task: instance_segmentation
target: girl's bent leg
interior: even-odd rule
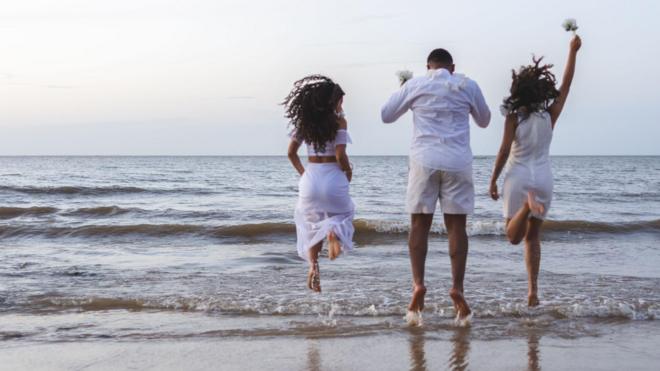
[[[516,213],[513,218],[507,220],[506,227],[506,235],[511,244],[518,245],[522,241],[525,236],[527,232],[527,223],[529,215],[531,211],[529,205],[526,200],[523,205]]]
[[[543,220],[532,217],[530,218],[528,223],[527,234],[525,238],[525,248],[524,255],[526,266],[528,273],[528,306],[533,307],[539,305],[538,294],[538,286],[537,282],[540,269],[541,249],[540,238],[541,228]]]

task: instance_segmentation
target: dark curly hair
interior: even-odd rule
[[[289,119],[289,124],[293,126],[296,139],[311,144],[316,152],[324,152],[326,142],[334,140],[339,128],[339,118],[336,112],[337,104],[345,94],[339,85],[329,78],[321,75],[310,75],[295,82],[292,90],[282,103],[285,107],[285,117]]]
[[[553,66],[552,64],[540,65],[543,57],[538,58],[532,57],[533,64],[526,66],[521,66],[518,72],[512,69],[512,82],[510,90],[510,96],[504,99],[503,107],[510,114],[514,113],[526,116],[533,112],[547,110],[553,100],[559,96],[559,92],[556,87],[556,80],[554,75],[550,70]]]

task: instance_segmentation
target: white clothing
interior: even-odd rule
[[[414,133],[409,156],[423,166],[431,169],[447,171],[463,171],[472,164],[469,131],[469,115],[471,114],[477,125],[484,128],[488,126],[491,115],[481,91],[477,83],[461,74],[452,74],[446,69],[429,70],[428,75],[414,78],[406,82],[399,91],[393,94],[381,110],[382,122],[393,123],[409,109],[413,111]]]
[[[441,206],[441,211],[445,214],[471,214],[474,209],[474,190],[471,165],[463,170],[454,172],[438,170],[425,167],[410,158],[410,165],[406,201],[406,211],[411,214],[433,214],[439,199]]]
[[[512,218],[523,205],[528,196],[529,191],[534,192],[537,201],[544,206],[544,213],[540,215],[532,215],[539,219],[545,219],[551,203],[553,187],[553,178],[549,154],[549,148],[552,140],[553,130],[550,114],[546,112],[535,112],[526,117],[519,117],[514,139],[505,172],[503,190],[504,212],[504,218]]]
[[[338,163],[308,163],[306,168],[299,182],[299,197],[294,215],[297,234],[297,250],[300,257],[309,261],[309,249],[327,237],[328,233],[334,232],[341,244],[342,253],[354,249],[352,240],[354,232],[353,220],[354,216],[354,205],[349,194],[349,183],[345,173],[341,169]]]
[[[338,129],[334,140],[325,143],[325,150],[322,152],[317,152],[312,144],[306,143],[307,150],[308,156],[335,156],[335,147],[338,145],[344,145],[352,142],[351,138],[346,129]],[[294,129],[290,134],[291,139],[300,143],[302,139],[297,136],[297,133]]]

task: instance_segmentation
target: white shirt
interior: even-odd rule
[[[484,128],[488,126],[491,115],[482,93],[477,83],[461,74],[452,74],[446,69],[429,70],[427,75],[411,79],[404,84],[399,91],[393,94],[381,110],[382,122],[393,123],[409,109],[413,111],[414,130],[410,154],[411,158],[425,167],[446,171],[461,171],[472,165],[469,130],[469,115],[471,114],[477,125]]]

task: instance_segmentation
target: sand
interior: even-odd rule
[[[0,370],[271,370],[468,370],[657,370],[660,365],[660,333],[657,325],[648,323],[617,325],[608,334],[575,338],[543,336],[531,330],[526,338],[473,339],[470,328],[444,332],[418,329],[349,337],[256,337],[198,338],[181,340],[125,341],[97,340],[51,343],[32,343],[13,340],[0,343]]]

